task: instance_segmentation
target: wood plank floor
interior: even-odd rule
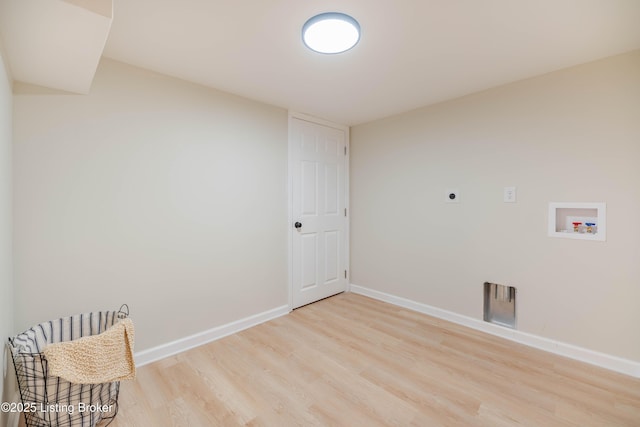
[[[640,426],[640,380],[560,357],[398,307],[347,292],[302,308],[288,315],[184,353],[140,368],[136,381],[124,381],[121,386],[120,411],[111,427],[216,426],[483,426],[581,426]]]

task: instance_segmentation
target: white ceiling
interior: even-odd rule
[[[264,102],[348,125],[358,124],[551,71],[640,48],[640,0],[296,0],[113,0],[113,21],[103,54],[110,58]],[[302,25],[310,16],[327,11],[346,12],[358,20],[362,28],[362,37],[358,46],[343,54],[330,56],[313,53],[303,46],[300,35]]]

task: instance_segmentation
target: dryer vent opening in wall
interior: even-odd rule
[[[488,322],[516,329],[516,297],[517,293],[515,287],[502,285],[488,282],[484,282],[484,320]]]

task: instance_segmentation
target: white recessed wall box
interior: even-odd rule
[[[548,236],[583,240],[606,241],[606,203],[580,203],[550,202],[549,207],[548,232]]]

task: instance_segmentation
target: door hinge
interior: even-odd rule
[[[347,208],[345,208],[344,211],[344,216],[347,217]]]
[[[345,144],[344,149],[344,154],[346,157],[347,153],[347,148]]]
[[[345,280],[347,277],[347,269],[346,271],[345,269],[344,274]]]

